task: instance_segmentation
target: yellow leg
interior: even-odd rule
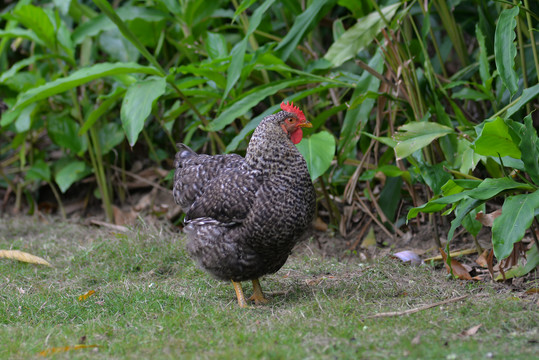
[[[258,279],[254,279],[253,281],[252,279],[253,289],[253,295],[247,300],[252,301],[254,301],[256,305],[265,304],[269,302],[269,300],[265,298],[263,293]]]
[[[242,308],[247,308],[248,306],[243,293],[242,286],[241,288],[241,283],[239,282],[232,281],[237,297],[239,306]]]

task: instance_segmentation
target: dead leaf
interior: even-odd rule
[[[492,279],[494,279],[493,259],[494,256],[493,249],[491,249],[487,257],[487,267]]]
[[[459,335],[459,336],[463,337],[467,337],[475,335],[479,329],[482,325],[483,324],[479,324],[461,332]]]
[[[317,217],[314,223],[314,226],[315,230],[324,232],[327,231],[328,227],[328,225],[319,217]]]
[[[411,341],[411,344],[414,345],[419,345],[421,341],[421,334],[418,333]]]
[[[373,227],[370,227],[370,228],[367,234],[364,238],[361,244],[361,247],[366,248],[370,247],[371,246],[376,246],[376,239]]]
[[[501,208],[488,214],[485,214],[481,211],[476,214],[476,218],[479,222],[485,226],[490,227],[492,227],[494,219],[498,217],[502,214],[502,210]]]
[[[53,266],[45,260],[41,258],[22,251],[16,250],[0,250],[0,258],[14,259],[19,261],[24,262],[35,264],[45,265],[51,267]]]
[[[75,350],[87,348],[97,348],[100,346],[98,345],[87,345],[82,344],[78,345],[72,346],[59,347],[55,347],[44,350],[38,353],[40,355],[46,357],[44,356],[49,356],[49,355],[61,352],[66,352],[71,350]]]
[[[154,200],[155,195],[154,188],[153,190],[141,197],[137,203],[134,207],[134,210],[139,212],[148,208],[149,208]]]
[[[451,270],[452,269],[453,274],[458,278],[464,280],[472,280],[472,278],[468,271],[465,268],[460,262],[456,260],[452,257],[451,259],[451,269],[450,268],[449,267],[447,263],[447,256],[443,249],[441,248],[440,247],[440,251],[444,261],[444,264],[449,274],[450,272],[451,274]]]
[[[485,249],[481,255],[475,260],[477,264],[484,268],[488,268],[488,260],[487,260],[490,249]]]
[[[112,205],[114,218],[114,223],[121,226],[124,225],[134,225],[136,219],[138,215],[138,212],[133,211],[132,209],[128,211],[124,211],[118,207],[114,205]]]
[[[86,293],[82,295],[81,294],[78,298],[78,301],[85,301],[86,299],[94,294],[95,294],[95,290],[91,290]]]
[[[525,291],[527,292],[524,293],[529,294],[535,294],[539,293],[539,288],[531,288]]]

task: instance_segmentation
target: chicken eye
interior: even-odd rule
[[[292,124],[294,121],[294,119],[292,118],[287,118],[286,121],[287,123]]]

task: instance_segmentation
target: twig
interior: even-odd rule
[[[379,313],[365,317],[364,319],[374,318],[389,317],[406,315],[414,313],[434,307],[440,306],[446,304],[459,301],[465,299],[471,295],[464,295],[462,296],[446,300],[416,308],[410,309],[404,311]]]
[[[389,238],[393,238],[394,235],[380,222],[368,208],[366,204],[358,197],[356,199],[360,205],[364,213],[365,213],[373,219],[377,225],[378,224],[380,228],[384,231]]]
[[[148,180],[143,177],[136,174],[127,170],[124,170],[114,165],[110,165],[111,168],[117,171],[123,172],[127,175],[139,181],[147,184],[164,192],[169,194],[173,194],[171,190],[164,187],[155,182]]]
[[[98,220],[93,219],[89,222],[92,224],[108,228],[115,231],[124,232],[128,232],[129,230],[130,229],[126,227],[121,225],[117,225]]]
[[[356,240],[349,248],[349,250],[355,250],[361,241],[366,231],[369,227],[372,222],[372,218],[368,218],[365,225],[363,227],[358,235]]]

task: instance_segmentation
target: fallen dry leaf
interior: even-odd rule
[[[317,217],[313,224],[315,229],[318,231],[322,231],[324,232],[328,230],[328,224],[327,224],[319,217]]]
[[[114,218],[114,222],[115,224],[120,226],[125,225],[134,225],[136,219],[139,213],[131,209],[127,211],[125,211],[114,205],[112,205]]]
[[[371,246],[376,246],[376,239],[373,227],[371,227],[368,232],[366,236],[364,238],[361,244],[361,247],[366,248],[367,248]]]
[[[531,288],[525,291],[527,292],[524,293],[529,294],[535,294],[539,293],[539,288]]]
[[[492,227],[494,219],[498,217],[502,214],[502,210],[501,208],[497,210],[488,214],[485,214],[481,211],[476,214],[476,218],[479,222],[485,226],[490,227]]]
[[[45,265],[51,267],[53,266],[45,260],[41,258],[22,251],[16,250],[0,250],[0,258],[4,258],[16,260],[23,262],[35,264]]]
[[[94,294],[95,294],[95,290],[91,290],[86,293],[82,295],[81,294],[78,298],[78,301],[85,301],[86,299]]]
[[[463,280],[472,280],[471,276],[464,266],[458,261],[451,257],[451,270],[447,264],[447,256],[443,249],[441,248],[440,247],[440,251],[444,261],[444,264],[449,274],[450,273],[452,268],[452,270],[454,275]]]
[[[100,346],[98,345],[85,345],[81,344],[79,345],[71,346],[59,347],[55,347],[44,350],[38,353],[39,355],[44,356],[49,356],[49,355],[61,352],[66,352],[71,350],[75,350],[87,348],[97,348]]]
[[[417,334],[411,341],[411,344],[414,345],[419,345],[421,341],[421,334]]]
[[[479,324],[461,332],[459,335],[459,336],[464,337],[472,336],[476,334],[479,329],[482,325],[483,324]]]
[[[485,249],[481,255],[475,260],[477,264],[484,268],[488,268],[488,255],[490,251],[490,249]]]

